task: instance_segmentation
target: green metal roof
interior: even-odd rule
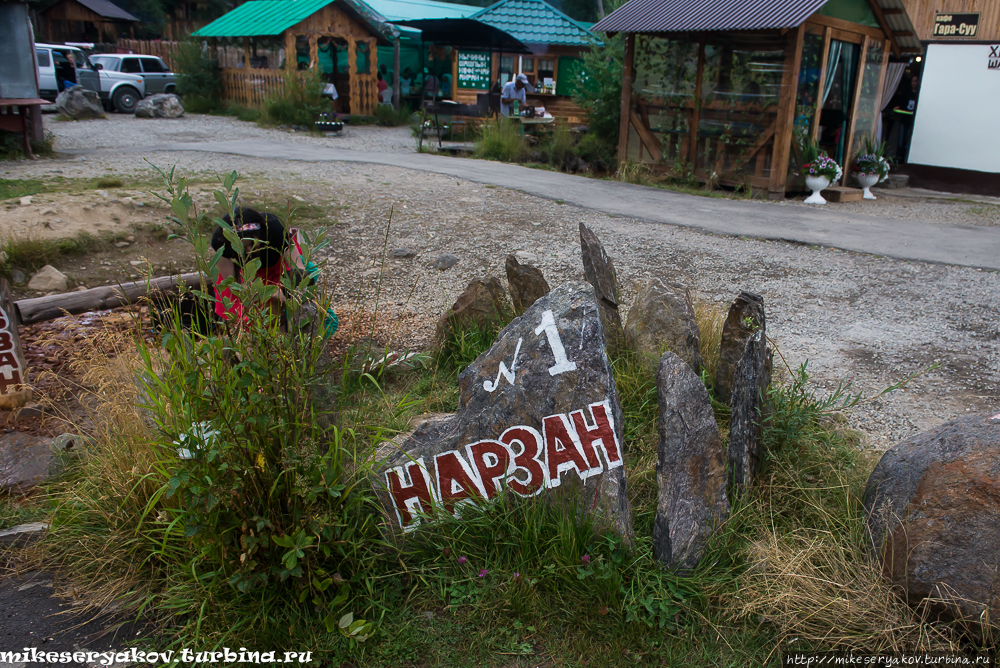
[[[505,31],[523,43],[554,44],[570,46],[590,46],[594,40],[593,35],[580,24],[542,0],[504,0],[484,9],[470,17]]]
[[[441,2],[434,0],[364,0],[367,5],[390,21],[397,21],[446,18],[462,18],[469,17],[482,9],[482,7],[465,5],[447,2]]]
[[[279,35],[286,30],[335,1],[341,2],[387,42],[391,42],[393,29],[379,13],[360,0],[250,0],[191,34],[198,37],[246,37]]]

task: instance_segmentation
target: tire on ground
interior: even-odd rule
[[[120,113],[130,114],[134,113],[136,106],[141,98],[137,90],[129,86],[122,86],[116,90],[113,96],[113,107]]]

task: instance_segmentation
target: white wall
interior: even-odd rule
[[[991,46],[983,44],[930,44],[927,50],[909,157],[909,163],[1000,173],[1000,69],[988,69]]]

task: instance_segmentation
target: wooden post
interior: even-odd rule
[[[400,110],[401,91],[400,90],[400,71],[401,49],[401,42],[400,37],[397,33],[394,40],[394,60],[393,83],[393,94],[392,101],[393,107],[396,111]]]
[[[250,51],[250,41],[249,37],[243,37],[244,57],[244,68],[249,69],[250,67],[250,60],[251,56]]]
[[[631,100],[634,75],[634,44],[636,36],[632,33],[627,33],[625,40],[625,45],[623,71],[619,139],[617,154],[619,165],[627,160],[628,151],[629,127],[632,105]]]
[[[815,112],[811,130],[811,141],[817,142],[823,103],[824,103],[823,94],[826,82],[826,75],[832,32],[832,27],[826,26],[824,30],[824,41],[822,54],[820,62],[820,72],[819,77]]]
[[[285,31],[285,69],[288,71],[295,71],[297,68],[297,45],[295,36],[290,29]]]
[[[796,30],[789,32],[789,40],[787,46],[781,90],[775,128],[775,135],[768,189],[769,199],[782,199],[784,195],[795,116],[795,108],[804,39],[805,25],[801,24]]]
[[[866,36],[862,46],[858,67],[856,74],[854,97],[851,106],[851,116],[848,127],[842,166],[843,174],[841,185],[846,185],[848,176],[853,149],[853,137],[857,121],[858,109],[865,70],[869,42],[875,41],[871,38]]]
[[[309,50],[310,58],[309,69],[311,70],[318,67],[318,35],[313,34],[309,36]]]
[[[357,66],[356,42],[355,38],[348,36],[347,40],[348,44],[348,85],[349,113],[356,114],[360,112],[359,101],[358,97],[359,93]],[[337,92],[342,95],[343,93],[339,91]]]
[[[696,70],[695,93],[694,93],[692,114],[691,119],[689,151],[689,160],[693,169],[697,169],[698,135],[700,120],[701,95],[706,41],[706,35],[703,31],[699,38],[699,47]]]
[[[19,322],[17,309],[11,300],[10,288],[6,279],[0,277],[0,407],[10,410],[23,406],[31,397],[31,390],[22,385],[26,380],[27,369],[19,338],[18,330]]]

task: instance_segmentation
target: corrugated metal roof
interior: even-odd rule
[[[879,6],[884,10],[903,10],[899,13],[884,13],[886,22],[894,34],[893,39],[905,53],[910,54],[922,53],[924,49],[905,7],[902,0],[877,0]]]
[[[592,26],[594,31],[644,33],[729,30],[754,30],[791,28],[799,26],[828,0],[632,0]]]
[[[482,7],[465,5],[431,0],[365,0],[365,3],[388,20],[395,21],[448,18],[464,18],[481,11]]]
[[[524,43],[555,44],[574,46],[590,46],[594,39],[592,34],[577,22],[542,0],[503,0],[469,17],[503,30]]]
[[[336,0],[250,0],[191,34],[198,37],[245,37],[278,35]],[[391,43],[394,28],[376,11],[360,0],[339,0],[359,18],[376,34]]]
[[[141,21],[136,17],[108,0],[76,0],[82,5],[93,11],[104,18],[115,19],[127,21]]]

